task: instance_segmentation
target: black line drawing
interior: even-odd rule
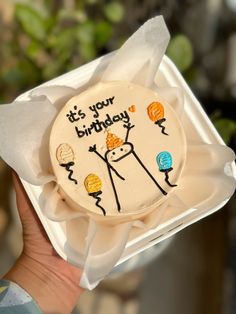
[[[117,209],[120,213],[121,207],[118,195],[114,181],[113,174],[114,174],[122,180],[126,180],[123,176],[118,173],[111,163],[116,163],[123,159],[129,155],[132,154],[135,159],[143,169],[157,187],[161,191],[163,195],[167,195],[167,193],[159,184],[147,168],[143,163],[135,151],[134,146],[129,140],[130,130],[135,127],[130,122],[122,126],[127,129],[125,139],[125,141],[120,142],[116,147],[112,149],[108,149],[103,157],[96,149],[96,144],[89,147],[89,151],[94,153],[106,163],[110,180],[112,185],[113,191],[117,206]]]
[[[73,171],[71,168],[73,166],[74,166],[75,163],[71,161],[72,162],[69,162],[65,164],[60,164],[60,166],[65,168],[67,172],[68,171],[69,172],[68,177],[68,179],[72,181],[76,184],[78,184],[77,180],[73,178],[72,179]]]

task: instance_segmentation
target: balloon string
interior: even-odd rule
[[[165,180],[170,187],[175,187],[178,185],[174,184],[174,185],[169,182],[169,177],[168,173],[173,169],[168,169],[165,173]]]
[[[69,172],[68,179],[72,181],[76,184],[78,184],[77,180],[73,178],[72,179],[73,171],[73,170],[69,168],[74,165],[74,162],[70,162],[66,164],[61,164],[62,167],[65,167],[66,171],[67,171]]]
[[[104,216],[106,216],[106,212],[104,208],[100,205],[99,204],[101,200],[101,198],[97,195],[93,195],[96,200],[97,200],[95,205],[98,207],[102,210]]]
[[[69,171],[69,173],[68,178],[72,181],[76,183],[74,184],[78,184],[77,180],[73,178],[72,179],[73,171],[72,169],[67,170]]]
[[[160,190],[164,195],[167,195],[167,193],[158,183],[153,176],[145,166],[134,150],[133,151],[132,153],[136,159],[142,167],[146,172],[151,179]]]
[[[157,123],[155,124],[159,124],[158,125],[161,129],[162,134],[168,135],[170,135],[165,132],[166,127],[161,124],[167,120],[164,118],[155,122]]]

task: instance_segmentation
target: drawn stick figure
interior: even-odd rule
[[[114,134],[108,132],[107,139],[107,150],[103,157],[96,149],[96,145],[91,146],[88,151],[96,153],[106,164],[108,171],[109,176],[113,190],[117,206],[117,209],[120,213],[121,207],[118,195],[114,181],[113,174],[114,174],[122,180],[125,180],[125,178],[119,174],[117,170],[111,165],[117,163],[122,160],[129,156],[133,156],[135,161],[140,165],[153,182],[161,192],[165,195],[168,193],[161,187],[153,176],[147,168],[140,159],[135,151],[134,146],[128,139],[130,131],[134,126],[129,123],[122,126],[127,129],[126,136],[124,141],[118,137]]]

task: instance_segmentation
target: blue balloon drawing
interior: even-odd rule
[[[157,155],[156,160],[158,166],[160,171],[165,173],[165,180],[169,186],[173,187],[178,186],[175,184],[171,184],[169,181],[169,172],[173,170],[172,165],[173,165],[172,156],[169,152],[165,151],[164,151],[162,152],[161,152]]]

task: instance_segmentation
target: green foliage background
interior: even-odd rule
[[[0,21],[3,30],[0,36],[0,102],[4,103],[12,101],[19,94],[28,89],[90,61],[99,56],[118,48],[130,33],[120,32],[124,20],[128,18],[123,1],[78,0],[73,2],[73,7],[66,5],[66,1],[56,1],[44,0],[32,2],[17,3],[14,8],[14,14],[11,23],[6,28],[0,16]],[[190,83],[194,76],[194,50],[190,39],[183,34],[177,34],[172,37],[166,54],[173,60],[181,72],[188,78]],[[229,142],[232,136],[236,131],[236,124],[234,120],[224,119],[216,114],[212,119],[225,141]]]
[[[63,5],[57,5],[57,1],[45,1],[39,6],[28,4],[16,4],[14,14],[10,28],[7,30],[8,36],[2,36],[1,41],[1,54],[0,89],[1,101],[6,101],[15,96],[22,91],[59,75],[93,59],[102,54],[104,50],[109,50],[107,44],[113,35],[116,24],[120,22],[124,15],[124,10],[122,5],[118,2],[111,2],[104,6],[104,7],[91,0],[77,1],[73,9],[63,7]],[[119,44],[119,37],[113,46],[117,47]]]

